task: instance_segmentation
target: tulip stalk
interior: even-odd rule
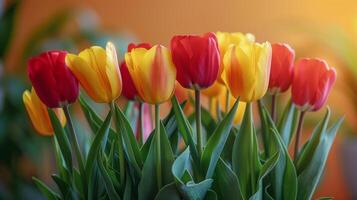
[[[295,163],[297,161],[297,157],[299,152],[300,141],[302,129],[304,119],[306,111],[302,111],[300,114],[299,121],[298,120],[298,125],[296,133],[295,143],[294,150],[294,159]]]
[[[158,190],[160,190],[162,186],[161,165],[161,150],[160,133],[160,109],[159,104],[155,104],[155,131],[157,151],[156,150],[157,156],[157,176]]]
[[[277,100],[276,98],[276,94],[274,94],[272,95],[271,106],[271,117],[274,122],[276,122],[277,116],[276,104]]]
[[[69,107],[70,106],[67,105],[63,106],[64,113],[66,117],[69,131],[70,134],[69,134],[72,146],[72,148],[74,148],[77,160],[81,173],[84,173],[84,166],[82,154],[81,155],[79,144],[76,135],[75,130],[73,124],[73,122],[69,111]]]
[[[115,123],[117,135],[118,137],[118,147],[119,163],[119,167],[120,179],[121,183],[124,183],[125,179],[125,163],[124,156],[123,143],[122,138],[119,131],[120,129],[118,123]],[[117,121],[117,116],[115,113],[115,103],[113,100],[110,104],[110,107],[111,111],[114,115],[114,120]]]
[[[226,100],[225,105],[225,111],[227,114],[229,110],[230,98],[229,88],[227,88],[226,93],[226,97],[225,102]]]
[[[202,155],[202,143],[201,126],[201,110],[200,95],[200,91],[199,89],[195,89],[195,110],[196,128],[197,146],[198,151],[199,155]]]
[[[138,137],[137,139],[141,147],[143,144],[143,118],[144,106],[142,102],[139,102],[138,108],[139,110],[138,118],[139,122],[138,127]]]

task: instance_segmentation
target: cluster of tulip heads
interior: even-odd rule
[[[77,55],[71,54],[64,51],[53,51],[45,52],[29,60],[28,65],[29,77],[33,86],[31,92],[25,91],[23,97],[29,115],[37,131],[44,134],[48,134],[52,132],[47,114],[46,106],[55,109],[58,116],[64,115],[60,108],[76,101],[79,91],[78,81],[86,93],[97,103],[109,103],[117,99],[122,92],[129,99],[135,99],[152,104],[159,104],[168,100],[174,93],[176,79],[185,88],[193,89],[198,92],[202,89],[212,90],[226,86],[234,97],[244,102],[250,102],[260,99],[269,91],[272,96],[287,91],[291,84],[292,102],[303,111],[315,111],[322,107],[335,80],[336,76],[335,68],[329,67],[325,60],[305,58],[300,59],[294,64],[295,54],[293,49],[287,44],[256,43],[253,35],[249,34],[217,32],[219,33],[208,33],[201,36],[195,35],[182,35],[174,36],[171,41],[171,49],[158,45],[152,46],[146,43],[136,45],[130,44],[124,60],[119,66],[114,45],[109,41],[105,49],[95,46],[84,50]],[[61,121],[65,123],[65,117],[60,117]]]

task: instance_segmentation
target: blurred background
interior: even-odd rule
[[[337,82],[330,96],[328,103],[332,109],[335,118],[344,115],[346,119],[342,128],[339,132],[330,154],[324,176],[315,197],[331,196],[337,199],[357,199],[357,158],[357,77],[357,0],[351,0],[224,0],[220,1],[208,0],[186,0],[174,1],[162,0],[138,1],[120,0],[81,0],[30,0],[22,1],[0,0],[0,167],[0,199],[41,199],[39,192],[32,182],[31,177],[35,175],[51,185],[51,175],[55,169],[53,165],[54,159],[51,139],[36,135],[29,122],[22,103],[22,92],[30,87],[27,77],[27,67],[26,62],[28,58],[42,51],[52,49],[64,49],[75,52],[92,44],[104,46],[108,39],[116,44],[121,60],[129,42],[142,41],[154,44],[158,43],[168,46],[172,35],[191,33],[198,34],[210,31],[247,32],[253,33],[258,41],[283,42],[290,44],[296,51],[297,57],[321,57],[337,68],[338,74]],[[304,136],[308,139],[311,128],[323,114],[323,110],[308,115]]]

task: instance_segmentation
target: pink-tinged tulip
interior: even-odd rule
[[[49,51],[41,54],[30,59],[28,63],[28,71],[29,77],[35,90],[37,94],[41,100],[47,107],[51,108],[55,108],[63,106],[64,104],[73,103],[77,99],[79,90],[79,86],[77,80],[70,70],[66,64],[65,59],[68,52],[62,51]]]
[[[303,111],[315,111],[321,108],[325,102],[332,86],[336,79],[336,70],[328,65],[325,60],[319,59],[311,59],[305,58],[299,60],[295,65],[293,78],[292,85],[292,99],[293,103],[299,107]]]
[[[289,89],[292,80],[294,64],[295,55],[295,51],[287,44],[282,44],[278,43],[276,44],[272,44],[272,56],[270,76],[269,83],[269,92],[272,94],[282,93]]]
[[[137,95],[138,97],[138,93],[128,69],[127,65],[126,65],[125,61],[123,61],[120,66],[120,70],[122,78],[122,85],[123,83],[122,90],[122,94],[129,100],[134,100]],[[135,48],[142,48],[149,49],[151,48],[151,44],[147,43],[141,43],[137,44],[131,43],[128,45],[127,52],[129,52]]]
[[[174,36],[171,41],[171,48],[173,60],[177,70],[177,80],[183,87],[188,88],[194,88],[198,89],[202,88],[206,88],[210,86],[214,83],[217,78],[220,62],[220,57],[216,35],[213,33],[207,33],[202,36],[192,35],[182,35]]]

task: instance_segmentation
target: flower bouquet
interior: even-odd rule
[[[32,90],[23,92],[23,100],[33,125],[39,133],[53,138],[57,168],[57,172],[51,176],[57,187],[50,188],[37,178],[32,178],[47,199],[137,199],[142,200],[187,199],[191,200],[216,199],[311,199],[321,178],[330,149],[342,119],[330,124],[330,110],[326,108],[326,114],[316,126],[307,142],[300,146],[300,139],[305,114],[321,109],[337,76],[335,70],[322,59],[301,58],[295,63],[295,52],[288,44],[257,43],[252,34],[218,32],[201,35],[180,35],[172,37],[170,49],[160,45],[151,46],[147,43],[129,45],[124,61],[119,64],[114,45],[108,41],[106,49],[96,46],[85,49],[77,55],[62,51],[50,51],[31,58],[28,63],[28,74],[33,86]],[[89,140],[79,145],[69,107],[77,101],[80,105],[91,131]],[[79,85],[92,101],[107,105],[108,111],[104,119],[98,115],[84,96],[79,94]],[[285,92],[291,87],[291,98],[282,113],[277,112],[278,95]],[[142,105],[153,107],[153,131],[144,126],[145,116]],[[176,80],[181,88],[192,90],[187,100],[179,101],[174,94]],[[166,116],[160,116],[160,106],[169,101],[171,109]],[[122,93],[128,100],[127,106],[120,106],[115,102]],[[201,104],[201,93],[209,97],[209,105]],[[272,99],[268,110],[262,99],[265,96]],[[257,105],[258,115],[254,118],[252,105]],[[289,146],[294,147],[294,153],[288,153]],[[187,112],[187,107],[193,107],[194,113]],[[133,125],[133,114],[138,126]]]

